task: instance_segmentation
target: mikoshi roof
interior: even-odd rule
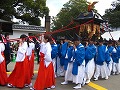
[[[76,22],[83,23],[92,19],[94,19],[94,23],[99,23],[97,24],[101,23],[106,22],[106,21],[102,19],[101,15],[98,13],[96,13],[92,11],[88,12],[84,12],[79,14],[78,17],[77,17],[74,19]]]

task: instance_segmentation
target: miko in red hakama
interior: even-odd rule
[[[30,74],[29,65],[28,57],[26,56],[26,52],[28,47],[27,44],[27,42],[25,42],[22,44],[23,45],[19,47],[17,54],[16,60],[16,64],[13,71],[12,72],[9,76],[8,79],[8,87],[10,87],[14,86],[19,88],[23,88],[25,85],[29,85],[31,82]]]
[[[28,86],[31,82],[29,70],[29,63],[27,58],[26,56],[23,62],[16,62],[16,64],[14,69],[10,75],[8,79],[8,83],[11,84],[11,85],[19,88],[22,88],[26,85],[24,84],[28,84]]]
[[[34,85],[34,89],[37,90],[45,90],[43,89],[48,88],[52,86],[53,85],[55,85],[55,78],[54,75],[55,77],[54,72],[52,61],[47,68],[45,65],[44,60],[44,54],[42,53],[40,53],[40,65],[37,78]]]
[[[1,63],[0,61],[0,85],[6,85],[7,83],[7,76],[6,70],[5,66],[6,68],[5,64],[5,60],[4,59]],[[1,55],[4,57],[3,51],[2,53],[1,51]]]

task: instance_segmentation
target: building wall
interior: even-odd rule
[[[37,33],[35,34],[45,33],[43,32],[31,31],[27,31],[23,30],[25,31],[21,30],[22,31],[18,30],[13,30],[13,35],[9,35],[10,40],[11,39],[20,38],[20,35],[24,34],[28,36],[30,32],[31,33]]]
[[[32,25],[25,25],[13,24],[12,29],[13,29],[13,33],[14,34],[10,35],[10,39],[13,39],[18,38],[23,34],[28,35],[32,34],[36,34],[45,33],[46,32],[44,27]]]
[[[10,35],[9,38],[11,39],[20,38],[20,35],[23,34],[28,35],[28,32],[18,31],[13,31],[13,35]]]

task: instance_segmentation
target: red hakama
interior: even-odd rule
[[[46,77],[45,88],[46,88],[50,87],[54,85],[55,87],[55,78],[54,69],[52,61],[46,69],[45,70],[45,75],[46,73],[45,77],[46,75],[45,79]]]
[[[5,66],[6,68],[5,64],[5,60],[2,60],[4,61],[0,63],[0,85],[6,85],[7,83],[7,76],[6,70]],[[5,56],[3,55],[5,54],[1,53],[3,57]]]
[[[24,61],[20,62],[16,62],[16,64],[14,69],[8,78],[8,83],[11,84],[13,84],[11,85],[19,88],[23,88],[25,85],[26,84],[30,84],[31,81],[30,76],[29,67],[29,63],[27,58],[26,55]]]
[[[40,64],[37,78],[34,85],[35,90],[45,90],[43,89],[53,86],[51,85],[55,85],[55,82],[54,71],[52,63],[52,61],[47,68],[45,65],[44,60],[44,54],[42,53],[40,53]]]
[[[34,74],[34,51],[32,51],[32,54],[30,60],[30,77],[32,78]]]

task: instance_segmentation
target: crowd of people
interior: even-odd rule
[[[59,77],[60,76],[64,76],[64,81],[60,84],[63,85],[69,84],[69,80],[76,84],[76,86],[72,88],[77,89],[79,89],[86,84],[88,84],[92,78],[96,81],[100,78],[104,78],[105,80],[109,79],[110,75],[116,75],[120,74],[120,61],[119,63],[120,55],[120,40],[116,41],[110,39],[109,41],[104,41],[102,37],[99,38],[101,39],[96,39],[95,35],[89,39],[83,42],[81,38],[77,36],[75,36],[73,40],[70,40],[66,38],[61,38],[59,42],[54,40],[51,36],[47,35],[44,35],[44,39],[39,42],[34,38],[29,38],[25,35],[24,34],[20,36],[20,37],[17,54],[16,59],[16,63],[14,68],[11,74],[7,77],[6,68],[5,62],[7,59],[4,52],[6,47],[2,35],[0,37],[0,73],[1,71],[0,78],[0,85],[6,85],[9,87],[15,87],[19,88],[28,87],[32,90],[39,90],[50,89],[55,88],[55,78]],[[39,65],[38,74],[35,82],[34,85],[30,82],[34,74],[33,72],[34,70],[34,54],[36,50],[38,58],[37,62]]]

